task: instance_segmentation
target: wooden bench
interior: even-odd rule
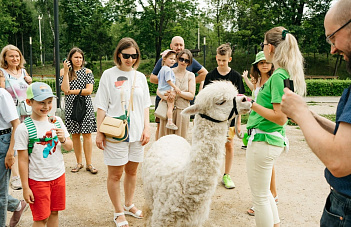
[[[322,75],[305,75],[305,79],[338,79],[338,76],[334,76]]]
[[[42,79],[48,78],[52,79],[50,78],[56,78],[56,75],[43,75],[33,74],[33,78],[34,77]]]

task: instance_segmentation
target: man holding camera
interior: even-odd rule
[[[325,165],[325,178],[331,187],[331,191],[327,199],[321,221],[319,226],[351,226],[351,142],[350,138],[351,132],[351,108],[350,87],[344,90],[338,105],[336,115],[336,123],[330,121],[310,111],[301,97],[293,93],[287,88],[284,89],[284,94],[281,105],[284,113],[298,124],[302,131],[310,148]],[[331,46],[331,54],[338,54],[342,55],[347,63],[347,70],[351,74],[351,65],[350,61],[351,57],[351,0],[339,0],[330,9],[326,15],[324,21],[326,40]]]

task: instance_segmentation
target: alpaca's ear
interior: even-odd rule
[[[198,107],[195,103],[194,105],[192,105],[188,107],[181,112],[182,115],[196,115],[194,114],[198,113]]]

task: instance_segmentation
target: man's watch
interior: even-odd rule
[[[251,99],[251,100],[252,105],[255,101],[254,99]]]

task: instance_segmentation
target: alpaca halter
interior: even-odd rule
[[[234,113],[234,111],[237,116],[238,114],[238,113],[236,105],[236,97],[234,97],[233,100],[233,107],[229,115],[227,120],[224,120],[226,121],[232,118],[232,117]],[[221,121],[213,118],[204,114],[199,114],[201,117],[213,122],[217,123],[224,122],[224,121]]]

